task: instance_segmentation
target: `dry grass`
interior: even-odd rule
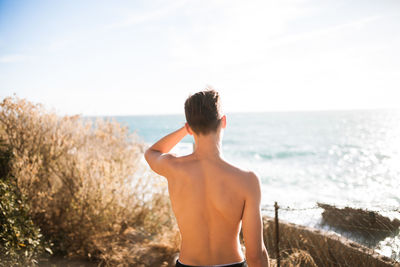
[[[317,267],[317,266],[314,260],[310,254],[306,251],[297,249],[290,249],[292,250],[287,250],[282,252],[281,259],[281,266],[284,267]]]
[[[12,150],[10,169],[22,193],[28,197],[33,219],[43,232],[54,244],[53,250],[72,256],[83,256],[100,260],[105,265],[124,265],[132,264],[144,253],[143,248],[153,249],[158,246],[165,248],[165,253],[176,252],[179,241],[176,226],[167,195],[165,181],[151,172],[142,161],[144,147],[135,135],[130,135],[128,129],[113,121],[98,120],[94,122],[83,119],[79,116],[58,116],[53,112],[46,111],[42,106],[14,96],[5,98],[0,105],[0,117],[1,137]],[[126,239],[128,229],[132,230],[142,238]],[[159,258],[165,257],[160,254]]]
[[[400,265],[390,258],[382,256],[372,250],[338,235],[322,231],[315,229],[279,221],[279,230],[280,236],[279,249],[284,252],[280,254],[284,259],[286,266],[320,266],[366,266],[377,267],[400,266]],[[276,258],[275,233],[275,223],[272,218],[264,217],[264,238],[268,252],[272,258]]]

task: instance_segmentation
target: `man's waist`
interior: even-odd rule
[[[246,260],[245,260],[238,262],[224,264],[204,265],[190,265],[184,264],[178,259],[176,262],[176,267],[247,267],[247,263]]]

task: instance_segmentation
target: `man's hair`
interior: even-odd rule
[[[211,132],[215,132],[218,128],[220,124],[221,119],[220,108],[220,98],[219,93],[212,88],[208,87],[206,90],[198,92],[188,97],[184,104],[185,110],[185,114],[187,122],[193,131],[197,134],[207,135]]]

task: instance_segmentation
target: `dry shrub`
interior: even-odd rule
[[[123,244],[124,234],[129,227],[146,237],[133,243],[137,246],[147,243],[156,244],[162,242],[173,251],[177,249],[176,235],[177,231],[166,192],[166,185],[164,180],[150,172],[143,162],[143,143],[139,141],[136,135],[129,134],[128,128],[122,126],[116,122],[98,119],[94,122],[90,120],[85,120],[79,116],[67,116],[61,117],[44,109],[42,105],[32,103],[14,96],[5,98],[0,105],[0,124],[3,129],[2,138],[11,148],[13,157],[10,163],[10,170],[20,190],[28,199],[33,220],[42,230],[45,236],[54,241],[54,251],[73,256],[88,256],[103,260],[107,265],[111,259],[114,264],[127,264],[127,260],[115,255],[119,253],[110,246]]]
[[[173,257],[177,250],[177,246],[171,246],[171,242],[166,240],[155,242],[141,232],[129,227],[119,236],[109,235],[97,240],[98,244],[98,248],[102,251],[101,256],[102,260],[110,266],[174,266]],[[173,233],[179,233],[176,231],[170,231],[168,235],[169,237],[173,237]]]
[[[285,251],[282,252],[281,261],[281,266],[286,267],[317,267],[312,256],[306,251],[297,249],[294,249]]]
[[[399,266],[395,261],[389,258],[382,256],[370,249],[331,232],[327,232],[286,222],[279,220],[279,247],[280,251],[290,251],[288,252],[302,251],[308,254],[307,257],[296,253],[292,256],[298,260],[300,255],[303,262],[293,266],[303,266],[305,260],[309,256],[317,266],[372,266],[376,267]],[[277,259],[275,236],[275,219],[263,216],[264,228],[264,239],[266,247],[271,258]],[[312,266],[312,263],[308,263],[304,266]]]

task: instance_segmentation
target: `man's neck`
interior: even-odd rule
[[[220,158],[222,153],[221,136],[220,132],[218,131],[215,133],[211,133],[207,135],[194,135],[195,142],[195,146],[193,154],[195,156],[199,159],[208,158]]]

